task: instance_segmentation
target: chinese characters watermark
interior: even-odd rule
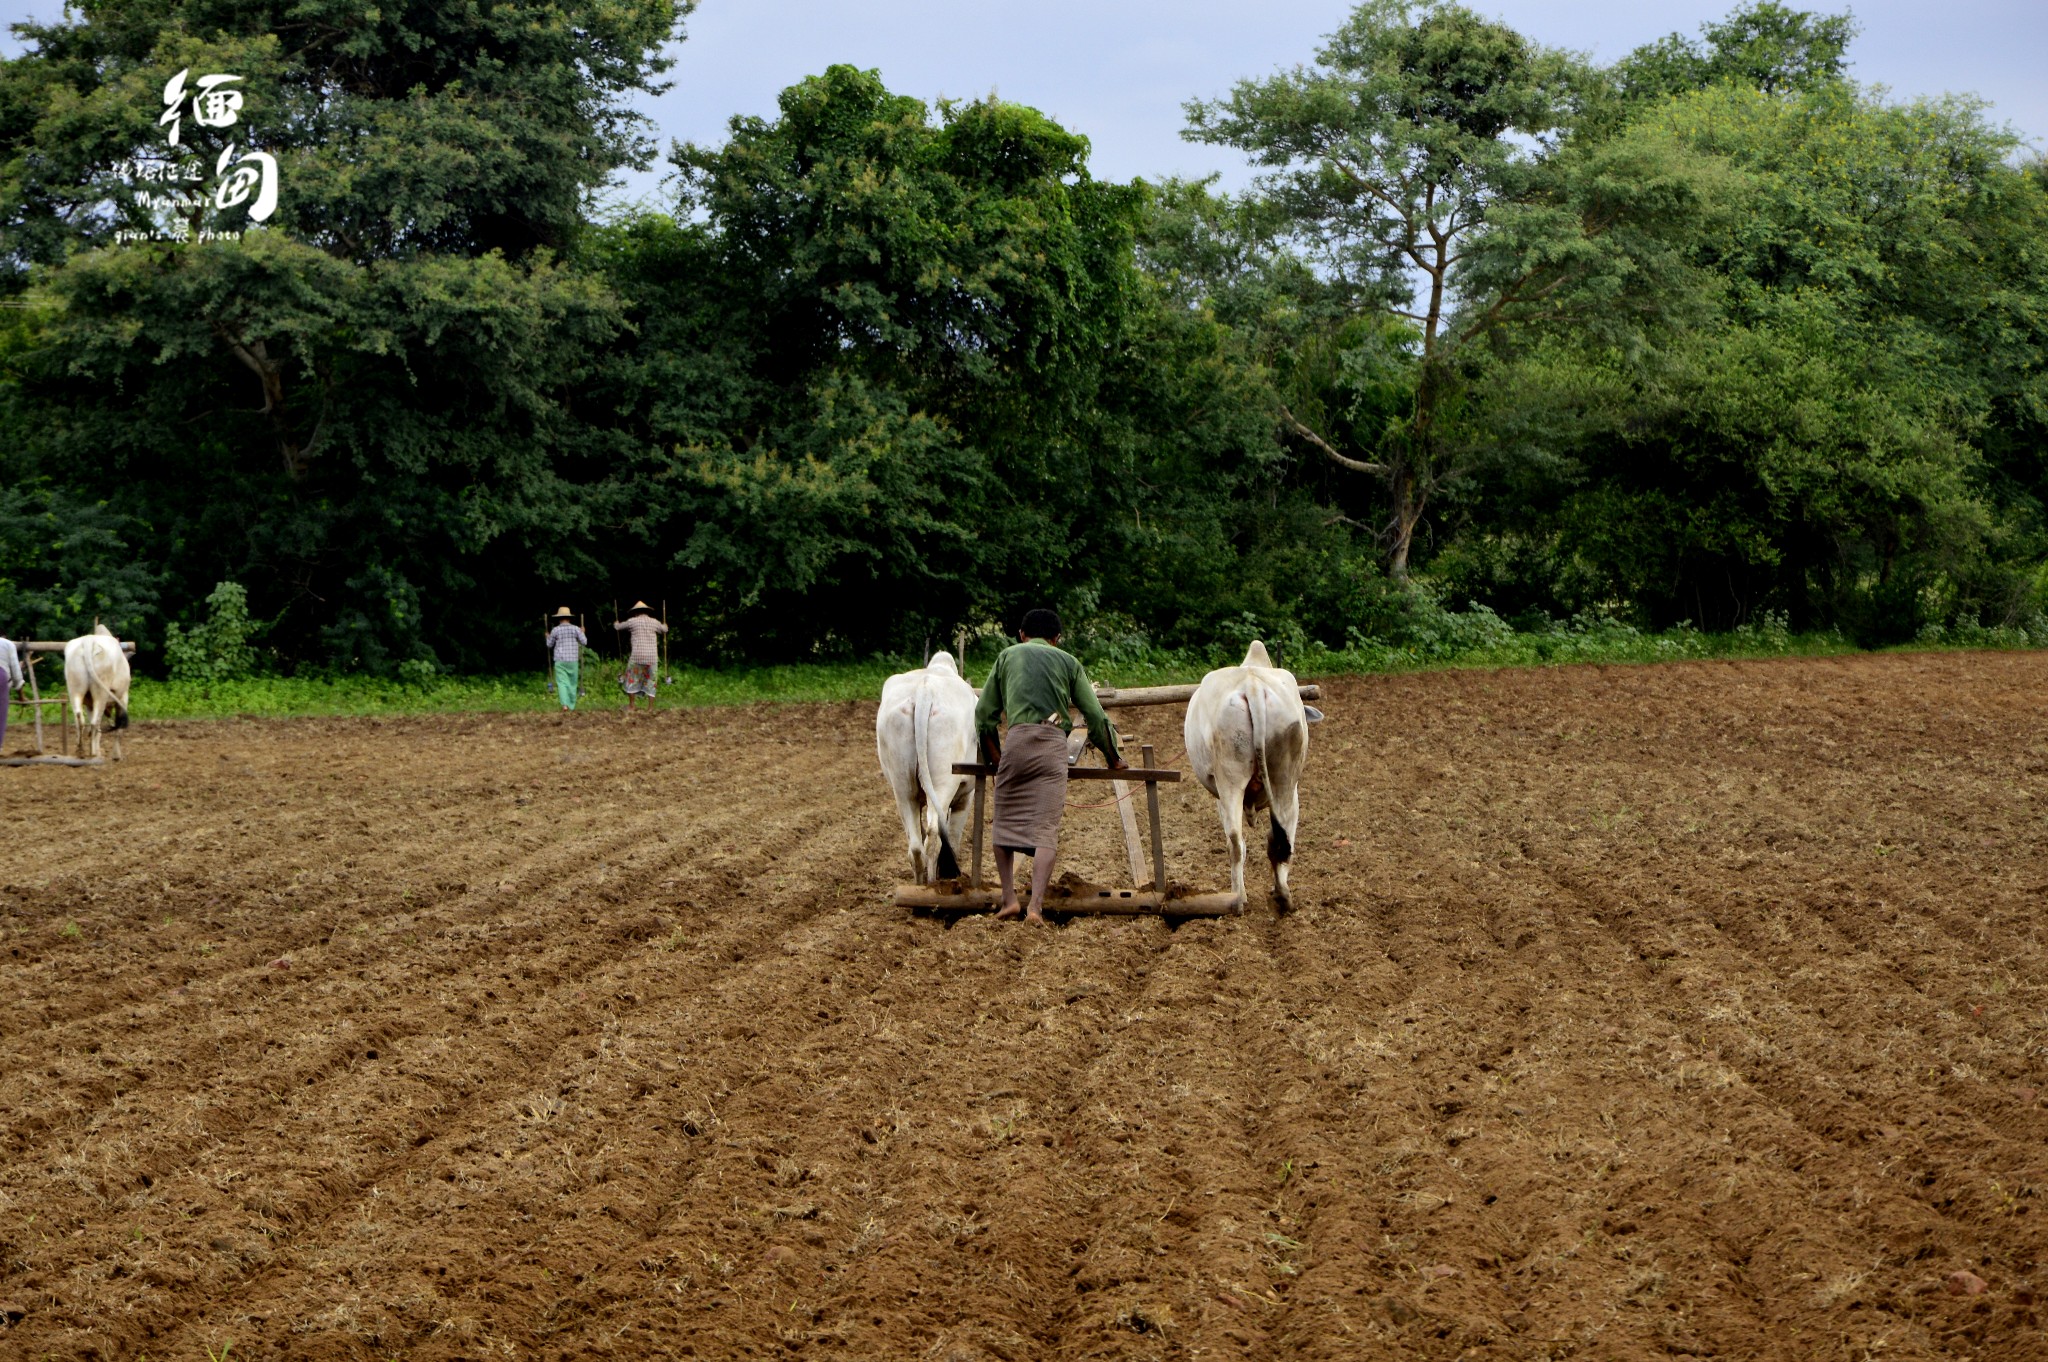
[[[228,127],[236,123],[243,104],[242,92],[218,88],[229,83],[242,81],[243,77],[227,74],[210,74],[199,77],[198,92],[190,97],[195,124],[204,127]],[[168,141],[171,146],[179,146],[181,121],[185,100],[185,82],[191,68],[185,68],[170,79],[164,87],[163,102],[166,108],[158,123],[170,127]]]
[[[115,234],[117,241],[235,239],[240,231],[198,227],[197,216],[209,208],[221,212],[247,205],[247,222],[264,223],[277,211],[280,173],[275,155],[231,142],[221,153],[214,166],[213,194],[183,192],[183,186],[205,181],[202,160],[182,155],[167,161],[128,160],[115,164],[113,173],[124,179],[162,185],[165,192],[143,192],[135,198],[139,208],[168,217],[167,224],[154,230],[123,229]],[[225,73],[205,74],[188,87],[189,67],[179,71],[164,84],[159,125],[168,129],[167,146],[179,149],[184,118],[189,111],[194,126],[202,128],[229,128],[239,123],[245,106],[245,92],[232,87],[245,81],[243,76]]]

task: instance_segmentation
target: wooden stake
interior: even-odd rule
[[[982,869],[984,828],[984,798],[985,776],[978,773],[975,777],[972,805],[972,866],[970,883],[974,889],[979,890],[983,884]]]
[[[34,717],[37,753],[41,755],[45,752],[41,700],[34,664],[35,659],[31,658],[28,665],[29,682],[34,710]]]
[[[1163,895],[1168,889],[1165,872],[1157,782],[1147,781],[1146,786],[1155,891]],[[1155,750],[1151,744],[1143,744],[1140,749],[1142,765],[1149,769],[1155,766]]]
[[[1142,888],[1144,883],[1144,863],[1139,838],[1136,811],[1131,800],[1132,786],[1128,781],[1116,780],[1112,782],[1112,791],[1116,800],[1126,846],[1128,867],[1133,888]],[[1163,885],[1154,887],[1163,892]],[[1156,788],[1148,783],[1147,789]]]

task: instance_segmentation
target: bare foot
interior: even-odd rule
[[[1041,910],[1034,906],[1026,916],[1026,920],[1029,924],[1038,925],[1044,925],[1046,920]]]
[[[1016,920],[1020,915],[1022,910],[1020,905],[1014,901],[1001,906],[995,916],[995,920],[1002,921]]]

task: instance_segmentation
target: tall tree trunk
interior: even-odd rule
[[[329,391],[323,375],[321,409],[310,438],[301,443],[285,412],[284,367],[272,358],[263,339],[245,340],[238,331],[215,321],[214,331],[237,358],[259,378],[264,396],[262,412],[268,419],[288,476],[295,481],[303,480],[324,434],[329,407]]]
[[[1416,480],[1412,468],[1405,462],[1396,466],[1389,481],[1392,506],[1391,541],[1388,556],[1388,572],[1395,581],[1404,583],[1408,580],[1410,551],[1414,534],[1422,513],[1422,501],[1416,494]]]
[[[1433,421],[1444,389],[1432,335],[1428,336],[1405,449],[1398,458],[1388,460],[1388,484],[1391,514],[1388,571],[1393,580],[1406,582],[1413,538],[1436,482]],[[1441,299],[1432,296],[1432,334],[1434,329],[1434,312]]]

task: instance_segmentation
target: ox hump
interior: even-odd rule
[[[1253,640],[1241,665],[1247,668],[1257,667],[1270,669],[1273,665],[1265,645],[1259,640]]]

